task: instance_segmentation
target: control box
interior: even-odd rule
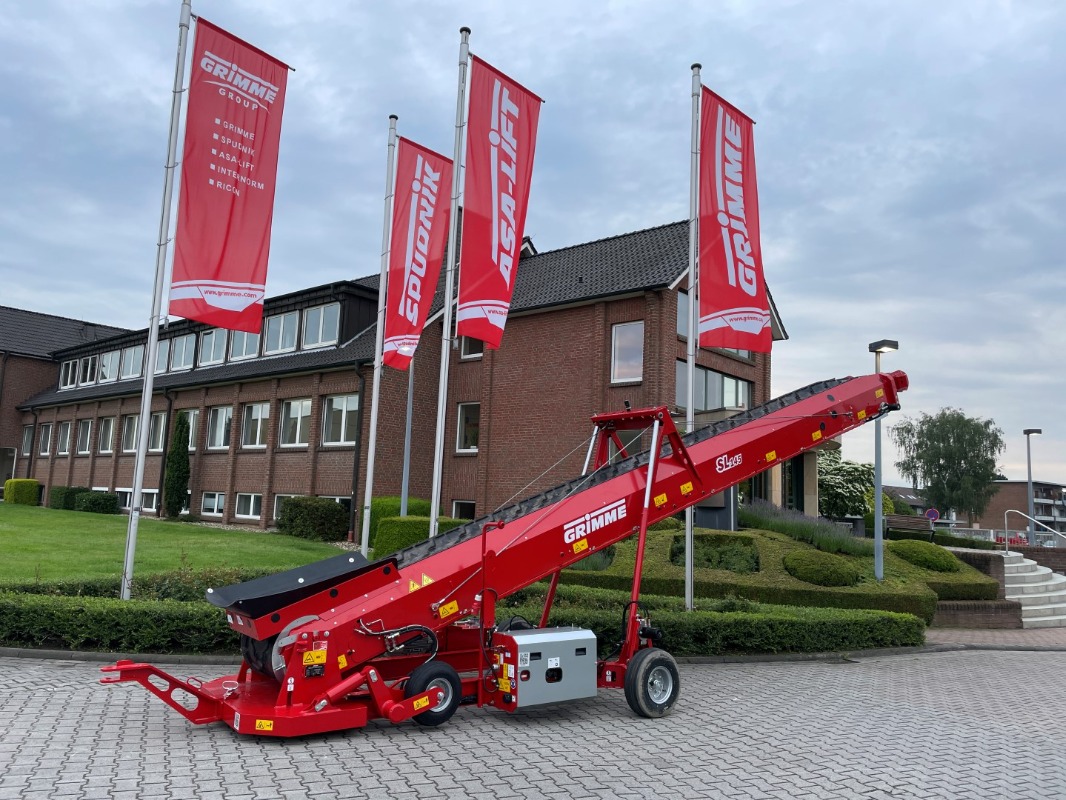
[[[560,627],[509,631],[495,634],[493,638],[498,664],[497,680],[505,707],[516,708],[593,697],[597,694],[597,646],[595,634],[590,630],[573,627]]]

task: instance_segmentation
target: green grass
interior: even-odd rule
[[[127,533],[128,517],[85,513],[0,503],[0,581],[23,581],[97,577],[122,574]],[[188,568],[217,567],[239,567],[283,570],[339,554],[338,548],[327,544],[259,531],[234,531],[143,518],[139,521],[134,573],[144,574]]]

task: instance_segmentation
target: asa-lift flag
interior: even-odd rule
[[[698,237],[699,241],[699,346],[731,348],[770,353],[772,342],[771,319],[764,277],[761,251],[752,120],[703,86],[701,97]]]
[[[255,333],[260,332],[265,291],[282,116],[288,66],[200,17],[197,22],[190,82],[174,259],[170,291],[170,313],[219,327]]]
[[[383,364],[401,370],[408,368],[418,344],[439,279],[450,214],[449,192],[452,182],[452,160],[399,136],[395,183],[396,188],[391,227],[388,279],[384,325]]]
[[[500,345],[512,296],[522,242],[534,156],[541,99],[476,56],[472,56],[465,170],[465,178],[456,334],[482,340],[489,349],[496,349]]]

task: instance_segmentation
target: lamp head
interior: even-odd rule
[[[898,341],[883,339],[869,344],[869,352],[874,353],[883,353],[897,351],[899,348]]]
[[[1031,429],[1026,429],[1022,432],[1025,436],[1029,436],[1033,434],[1042,434],[1042,429],[1030,428]]]

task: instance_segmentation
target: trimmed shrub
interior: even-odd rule
[[[120,510],[119,497],[116,493],[88,491],[80,493],[75,500],[75,510],[92,513],[109,514],[118,514]]]
[[[722,535],[713,537],[703,536],[694,536],[693,568],[721,569],[740,574],[746,574],[759,571],[759,554],[751,537],[734,537]],[[670,562],[681,567],[685,566],[685,536],[675,536],[669,554]]]
[[[933,543],[945,547],[956,547],[985,550],[1003,550],[1003,544],[987,540],[956,536],[952,534],[940,531],[935,531],[933,537]],[[929,533],[917,531],[904,531],[890,530],[885,533],[885,538],[892,541],[907,540],[929,541]],[[872,536],[871,532],[868,536]]]
[[[58,486],[51,486],[49,492],[48,507],[53,509],[76,510],[76,500],[79,495],[90,491],[89,487],[72,486],[74,487]]]
[[[858,583],[861,576],[860,571],[843,557],[816,550],[794,550],[783,556],[783,565],[788,573],[799,580],[820,586],[831,587],[853,586]]]
[[[382,519],[400,517],[401,500],[399,496],[386,496],[371,498],[369,531],[368,538],[368,546],[372,549],[375,545],[378,524]],[[418,498],[409,497],[407,515],[414,517],[430,517],[430,501]]]
[[[379,521],[378,532],[374,547],[374,558],[379,559],[427,539],[429,534],[430,517],[407,516],[384,518]],[[469,522],[468,520],[438,517],[438,530],[442,533]]]
[[[932,543],[915,540],[890,541],[887,546],[895,555],[910,563],[920,567],[938,572],[958,572],[961,568],[961,562],[953,555],[942,547]]]
[[[4,482],[4,502],[11,504],[20,504],[34,506],[38,505],[40,494],[40,483],[34,479],[9,479]]]
[[[676,531],[684,529],[684,521],[675,517],[667,517],[648,526],[648,530],[655,531]]]
[[[278,524],[279,531],[288,535],[318,541],[340,541],[345,539],[348,531],[349,513],[339,503],[327,498],[298,496],[286,499],[281,506],[281,514]]]
[[[136,600],[171,600],[187,602],[204,600],[207,589],[243,582],[273,574],[278,571],[270,569],[253,570],[240,568],[213,567],[197,570],[185,568],[170,572],[136,575],[130,595]],[[18,582],[8,581],[0,584],[0,592],[14,592],[52,596],[117,598],[120,594],[121,578],[117,575],[96,578],[76,578],[52,581]]]
[[[743,526],[782,533],[796,540],[810,544],[819,550],[829,553],[839,553],[868,556],[873,554],[872,544],[862,539],[854,537],[831,522],[807,516],[797,511],[781,508],[760,500],[755,500],[738,510],[738,519]]]

